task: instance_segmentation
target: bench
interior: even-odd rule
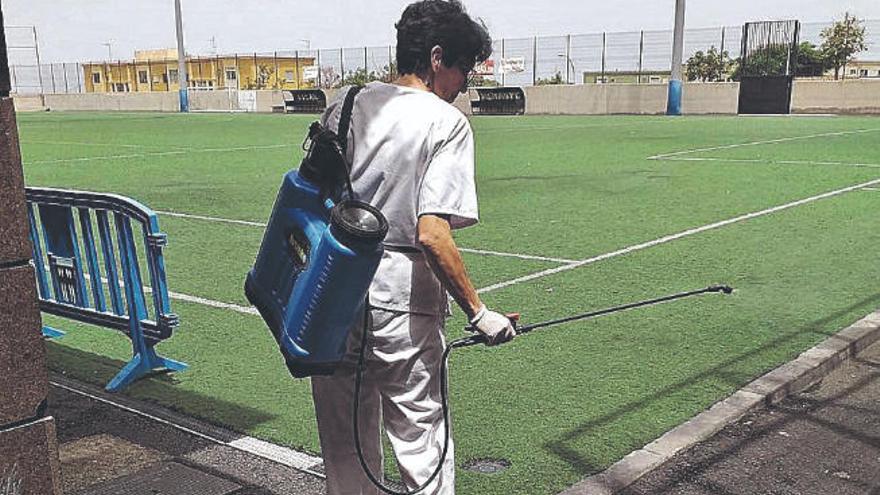
[[[525,111],[525,95],[521,87],[494,87],[492,88],[475,88],[478,98],[470,101],[471,105],[472,113],[476,115],[523,115]]]
[[[326,96],[322,90],[314,89],[304,89],[302,90],[282,90],[282,97],[284,101],[283,109],[284,113],[322,113],[326,108]]]
[[[116,392],[138,379],[158,369],[181,371],[187,368],[187,364],[159,356],[153,347],[170,336],[180,320],[171,312],[162,251],[168,237],[158,229],[158,219],[153,211],[132,199],[116,195],[46,188],[27,187],[26,196],[34,263],[41,311],[81,322],[117,330],[128,336],[133,345],[133,357],[105,387],[107,391]],[[42,331],[49,339],[65,335],[62,331],[46,326]],[[149,274],[149,287],[145,289],[141,272],[143,266]],[[136,241],[137,229],[142,233],[142,243]],[[144,292],[150,293],[152,305],[148,305]],[[100,250],[95,235],[96,229],[100,240]]]

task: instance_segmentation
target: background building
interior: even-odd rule
[[[315,87],[314,81],[304,77],[304,72],[315,66],[315,57],[266,56],[254,54],[253,56],[235,55],[219,55],[211,57],[187,57],[188,87],[192,89],[240,89],[244,90],[267,89],[298,89]],[[134,61],[83,63],[82,67],[85,92],[128,92],[177,91],[180,87],[179,80],[177,50],[165,49],[136,51]]]

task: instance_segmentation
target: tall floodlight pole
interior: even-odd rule
[[[187,86],[188,79],[185,55],[181,9],[181,5],[180,0],[175,0],[176,33],[177,39],[178,61],[178,74],[179,92],[180,112],[186,112],[189,110]]]
[[[667,109],[666,115],[681,115],[682,89],[682,67],[685,8],[685,0],[676,0],[674,33],[671,74],[668,91]]]

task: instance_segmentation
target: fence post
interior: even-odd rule
[[[537,48],[537,35],[533,39],[533,51],[532,55],[533,61],[533,75],[532,86],[536,85],[536,81],[537,77],[536,73],[537,71],[537,54],[536,56]]]
[[[505,73],[504,69],[505,53],[505,40],[503,37],[501,40],[501,62],[500,66],[501,78],[501,83],[503,87],[505,84]]]
[[[295,79],[296,89],[301,89],[300,69],[299,54],[298,50],[295,50]]]
[[[241,90],[241,77],[239,60],[239,56],[236,51],[234,55],[234,64],[236,76],[236,91]]]
[[[317,78],[318,84],[318,88],[323,88],[322,77],[321,59],[320,55],[321,51],[319,48],[317,51],[317,58],[318,74]]]
[[[275,83],[273,86],[274,90],[279,88],[279,69],[277,55],[277,51],[273,51],[273,57],[275,72]]]
[[[726,35],[725,27],[722,26],[721,33],[720,53],[721,69],[722,72],[721,76],[723,80],[725,76],[724,54],[725,40]]]
[[[644,44],[644,32],[643,29],[640,33],[639,56],[638,72],[638,76],[637,83],[641,85],[642,79],[643,62]]]
[[[50,69],[50,75],[52,82],[52,94],[56,93],[56,88],[54,70],[54,64],[49,63]]]
[[[388,57],[389,63],[388,67],[389,81],[387,82],[391,83],[393,81],[394,75],[393,77],[394,68],[392,51],[392,47],[390,44],[388,47]]]
[[[368,69],[368,49],[365,45],[364,50],[364,65],[365,79],[369,72]]]
[[[565,59],[566,69],[566,84],[571,84],[570,79],[570,70],[569,70],[571,63],[571,36],[570,34],[566,36],[566,50],[565,54],[566,60]]]
[[[45,107],[45,99],[44,95],[42,74],[38,43],[37,32],[35,26],[32,26],[33,35],[34,41],[34,48],[36,59],[38,78],[40,87],[40,91],[41,105]]]
[[[344,84],[345,77],[344,64],[344,49],[340,47],[340,66],[341,76],[340,85]]]
[[[148,83],[149,91],[152,92],[154,91],[153,84],[153,77],[151,63],[150,59],[148,57],[147,62],[147,71]]]
[[[64,78],[65,90],[65,94],[69,94],[68,78],[66,66],[66,63],[62,63],[62,70]]]
[[[602,34],[602,41],[601,64],[601,76],[603,84],[607,81],[605,80],[606,64],[606,34],[604,31]]]
[[[255,51],[253,55],[254,75],[254,88],[257,89],[261,89],[259,88],[258,79],[259,76],[258,71],[258,66],[257,55]]]
[[[12,78],[11,83],[11,88],[12,92],[17,93],[16,82],[16,76],[15,65],[10,66],[11,70],[11,74]]]

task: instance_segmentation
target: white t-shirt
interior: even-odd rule
[[[370,303],[377,308],[425,314],[444,314],[447,310],[447,295],[420,250],[417,229],[418,216],[425,214],[448,215],[453,230],[478,223],[478,212],[474,171],[474,142],[469,122],[459,110],[428,91],[372,81],[356,96],[348,136],[347,158],[352,167],[352,185],[357,199],[368,202],[382,211],[389,223],[389,230],[385,240],[386,249],[370,289]],[[337,130],[342,107],[348,88],[343,88],[322,116],[322,123],[333,131]]]

